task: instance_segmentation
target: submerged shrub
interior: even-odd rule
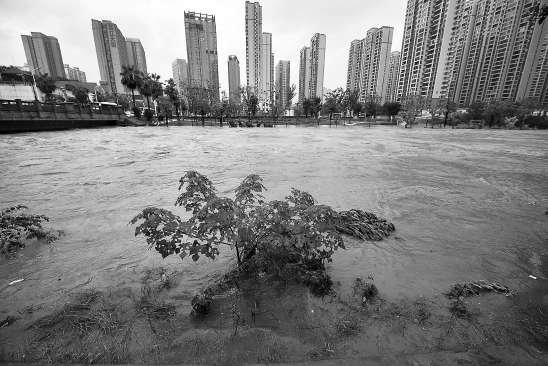
[[[366,282],[360,278],[356,278],[354,282],[353,288],[353,292],[354,296],[359,296],[361,300],[362,305],[367,305],[367,303],[375,299],[378,294],[378,290],[374,283],[370,282]]]
[[[28,208],[22,205],[17,205],[0,211],[0,255],[9,256],[25,246],[26,240],[33,239],[45,240],[49,243],[58,239],[62,232],[58,231],[49,230],[43,227],[43,223],[49,221],[49,218],[43,215],[32,215],[27,212]]]
[[[472,316],[466,305],[466,304],[461,296],[451,302],[449,309],[450,313],[457,318],[468,319]]]
[[[203,256],[213,259],[217,257],[220,245],[227,245],[235,250],[238,265],[244,272],[267,273],[287,280],[292,279],[307,285],[317,294],[326,294],[331,286],[331,281],[325,272],[324,261],[330,261],[334,251],[344,247],[342,233],[378,241],[392,232],[393,225],[366,212],[355,210],[340,214],[328,206],[317,204],[311,194],[294,189],[283,201],[277,200],[265,202],[262,194],[265,189],[262,178],[254,174],[247,176],[235,190],[234,198],[219,197],[210,179],[195,171],[187,171],[180,180],[179,193],[175,206],[183,206],[191,216],[187,221],[167,210],[151,207],[145,209],[131,220],[131,224],[137,224],[135,235],[144,235],[150,248],[155,248],[164,258],[175,253],[182,258],[190,257],[194,262]]]

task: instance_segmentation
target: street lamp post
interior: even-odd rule
[[[34,74],[34,70],[35,71],[40,69],[40,67],[36,67],[38,68],[31,69],[31,75],[33,79],[33,91],[35,99],[35,101],[38,101],[36,89],[37,87],[35,78]]]

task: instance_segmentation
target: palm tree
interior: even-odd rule
[[[153,93],[153,80],[151,79],[149,75],[147,75],[143,77],[142,82],[138,85],[139,93],[145,97],[146,97],[147,103],[147,109],[151,110],[150,109],[150,97]]]
[[[136,108],[134,91],[137,89],[140,89],[141,85],[143,82],[143,76],[142,72],[132,66],[122,66],[121,79],[121,83],[129,89],[131,90],[132,95],[132,99],[134,108]]]

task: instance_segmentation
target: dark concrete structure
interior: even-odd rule
[[[125,117],[120,107],[108,105],[101,105],[97,104],[84,106],[72,103],[65,103],[59,104],[32,102],[23,102],[19,100],[0,100],[0,133],[11,133],[41,131],[70,129],[79,128],[90,128],[110,126],[115,126],[123,122]]]

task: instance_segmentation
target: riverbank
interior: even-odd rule
[[[183,273],[169,273],[165,268],[145,271],[140,289],[116,288],[99,291],[87,288],[71,295],[71,299],[65,306],[47,314],[30,306],[20,314],[17,322],[0,330],[1,347],[0,361],[10,362],[91,363],[126,363],[231,364],[285,362],[344,362],[351,365],[424,364],[432,363],[449,365],[494,363],[504,365],[524,364],[542,365],[548,362],[548,303],[541,298],[548,288],[547,280],[540,281],[527,290],[507,296],[499,294],[489,294],[464,299],[468,313],[459,315],[451,311],[451,302],[443,295],[386,300],[381,289],[378,297],[364,306],[350,289],[338,284],[334,294],[322,298],[312,296],[305,287],[257,281],[244,282],[215,298],[209,315],[198,318],[190,316],[185,287],[181,285]]]

